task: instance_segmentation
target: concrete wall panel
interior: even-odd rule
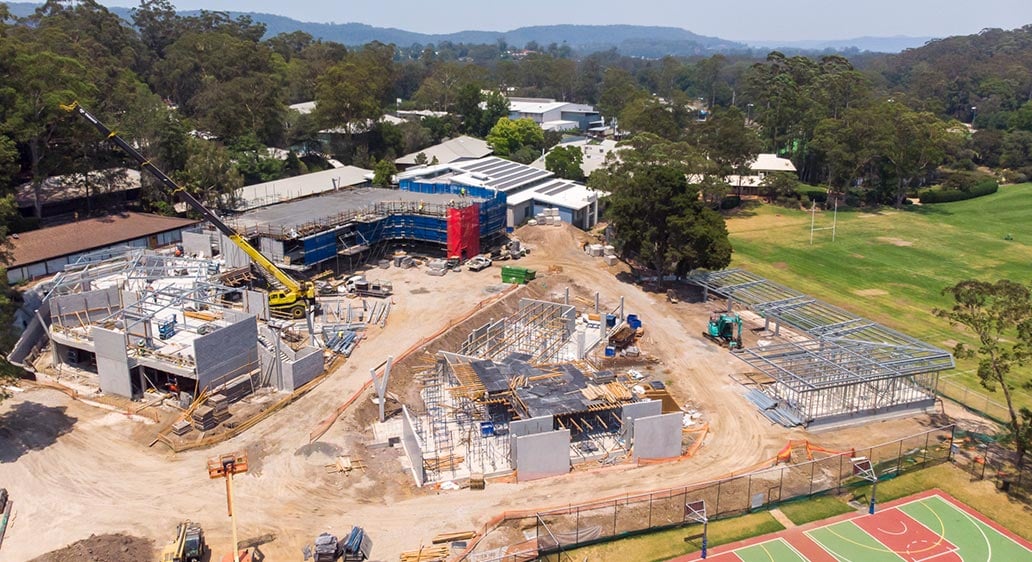
[[[294,391],[310,381],[323,372],[324,364],[322,350],[314,347],[308,347],[298,351],[295,361],[284,363],[284,382],[281,390]]]
[[[63,318],[65,325],[78,325],[79,319],[83,321],[96,321],[123,307],[120,299],[121,293],[117,286],[105,289],[101,289],[68,295],[59,295],[51,297],[51,314],[53,319]]]
[[[225,260],[227,268],[236,268],[249,266],[250,260],[246,253],[224,235],[220,235],[220,249],[222,256]]]
[[[226,382],[230,378],[244,374],[249,370],[258,367],[257,348],[257,322],[253,316],[248,316],[245,320],[218,329],[194,340],[194,354],[199,387],[202,389]]]
[[[651,459],[657,459],[677,457],[681,455],[682,431],[683,414],[678,412],[669,414],[655,416],[635,418],[633,422],[634,428],[633,455],[634,461],[640,458]]]
[[[517,471],[517,481],[526,481],[560,475],[568,473],[570,469],[570,430],[558,430],[549,432],[516,437],[517,450],[515,467]]]
[[[633,420],[637,418],[655,416],[662,414],[662,402],[657,400],[650,400],[641,402],[625,404],[621,410],[622,434],[625,439],[630,440],[634,437],[634,429]]]
[[[207,258],[212,258],[211,237],[207,232],[194,232],[184,231],[182,234],[182,242],[184,253],[190,256],[201,255]]]
[[[518,420],[510,422],[509,427],[509,434],[515,436],[521,436],[553,431],[554,429],[554,422],[552,416],[542,416],[523,420]]]
[[[423,486],[426,480],[424,468],[423,456],[422,452],[423,448],[419,437],[415,431],[415,425],[412,420],[407,407],[403,406],[402,431],[402,444],[411,464],[411,470],[417,486]]]
[[[101,390],[106,393],[132,398],[132,387],[128,362],[125,336],[120,332],[108,330],[95,326],[91,330],[93,337],[97,362],[97,369]]]

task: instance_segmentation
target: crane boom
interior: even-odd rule
[[[71,104],[61,107],[67,111],[75,112],[92,124],[99,132],[138,162],[141,167],[162,183],[165,187],[199,213],[211,224],[240,248],[267,274],[283,286],[283,291],[270,291],[270,306],[274,308],[287,308],[296,319],[304,315],[306,305],[314,303],[315,289],[311,282],[299,282],[288,275],[273,263],[243,237],[223,222],[218,216],[203,205],[200,201],[153,164],[131,145],[114,132],[77,102]]]

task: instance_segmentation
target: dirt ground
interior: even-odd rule
[[[368,380],[370,368],[414,345],[504,289],[500,283],[498,265],[481,272],[460,272],[432,278],[419,269],[372,270],[368,276],[393,281],[395,306],[385,328],[376,328],[347,362],[310,393],[243,434],[212,450],[172,454],[159,445],[148,449],[137,442],[143,420],[80,403],[57,391],[42,389],[20,392],[0,406],[0,482],[15,502],[0,561],[24,561],[98,533],[122,533],[154,540],[155,552],[172,537],[177,522],[185,518],[201,523],[217,557],[230,550],[231,537],[223,482],[208,480],[205,461],[218,453],[247,450],[252,469],[235,480],[235,504],[241,541],[256,540],[269,560],[301,560],[301,548],[324,530],[343,535],[353,525],[363,526],[374,542],[374,560],[397,560],[399,552],[417,548],[439,533],[474,529],[502,511],[546,508],[621,493],[630,493],[709,480],[768,460],[790,439],[806,438],[831,448],[871,445],[908,435],[947,420],[947,416],[915,416],[816,433],[774,426],[743,398],[744,388],[731,378],[747,366],[723,349],[700,337],[709,313],[720,303],[667,302],[663,292],[645,292],[630,282],[624,265],[608,267],[580,251],[586,235],[570,227],[527,227],[517,233],[533,252],[517,264],[538,269],[534,292],[560,296],[570,285],[578,295],[600,291],[607,307],[615,306],[623,295],[627,312],[639,314],[646,327],[642,351],[662,360],[656,368],[680,402],[701,410],[711,430],[696,456],[678,463],[574,472],[566,476],[519,484],[491,482],[484,491],[416,489],[401,465],[401,448],[367,449],[371,436],[349,411],[316,444],[309,444],[309,432]],[[347,476],[325,470],[341,453],[366,461],[367,469]],[[397,382],[389,390],[400,396],[412,395]]]
[[[33,559],[29,562],[138,562],[152,559],[155,548],[152,540],[118,534],[106,534],[108,535],[93,536],[76,542],[68,546]]]

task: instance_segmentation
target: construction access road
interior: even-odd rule
[[[743,397],[743,388],[729,377],[745,366],[726,351],[700,337],[713,304],[668,303],[663,292],[647,293],[616,275],[627,268],[606,265],[580,251],[586,235],[570,227],[527,227],[518,232],[533,252],[517,264],[538,269],[541,288],[559,295],[569,286],[583,295],[599,291],[610,306],[624,295],[626,311],[638,314],[646,324],[644,351],[661,359],[662,379],[670,385],[676,397],[701,409],[711,428],[704,445],[694,457],[675,463],[638,467],[625,465],[520,484],[490,482],[484,491],[417,489],[401,464],[400,448],[382,449],[366,461],[370,468],[347,475],[328,473],[325,467],[338,453],[360,458],[374,454],[361,444],[371,441],[368,430],[346,415],[314,444],[309,443],[310,430],[367,382],[370,368],[414,345],[504,289],[498,282],[498,267],[431,278],[419,269],[376,270],[370,274],[394,282],[396,304],[385,328],[362,343],[349,360],[306,395],[239,436],[211,450],[171,454],[160,445],[146,447],[158,427],[147,418],[96,407],[53,390],[35,388],[18,392],[0,407],[0,485],[7,488],[16,505],[0,555],[0,561],[23,561],[99,533],[123,533],[165,544],[182,518],[200,522],[218,557],[231,549],[223,482],[208,480],[205,459],[218,453],[247,450],[251,471],[235,480],[235,503],[241,540],[257,538],[268,560],[302,560],[301,548],[321,532],[345,533],[353,524],[363,526],[374,541],[374,559],[395,561],[401,551],[417,548],[438,533],[473,529],[504,510],[541,508],[709,480],[768,460],[790,439],[807,438],[829,446],[870,445],[918,431],[934,423],[927,416],[866,424],[862,427],[814,435],[770,425]]]

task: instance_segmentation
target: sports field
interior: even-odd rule
[[[1015,562],[1032,560],[1032,544],[1005,529],[941,491],[934,490],[892,502],[879,508],[875,515],[849,514],[737,543],[710,549],[707,560],[719,562],[904,562]],[[699,560],[701,553],[674,559],[679,562]]]

